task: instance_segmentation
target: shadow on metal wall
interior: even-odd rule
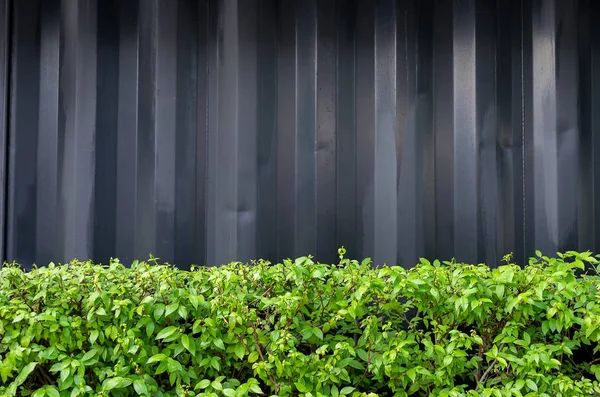
[[[421,256],[498,263],[504,253],[514,252],[520,263],[537,248],[548,253],[566,249],[599,250],[599,193],[600,130],[599,28],[600,6],[594,1],[356,0],[131,0],[0,0],[0,121],[5,138],[0,145],[0,175],[7,187],[0,195],[6,258],[28,264],[76,258],[106,261],[114,255],[126,262],[152,254],[185,267],[191,263],[212,264],[263,257],[274,260],[312,253],[322,261],[335,261],[337,247],[345,245],[351,257],[373,257],[376,262],[411,266]]]

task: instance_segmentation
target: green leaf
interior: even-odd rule
[[[162,316],[164,313],[165,309],[165,305],[163,304],[157,304],[155,307],[154,312],[154,316],[155,320],[159,320]]]
[[[256,384],[252,384],[249,389],[252,392],[258,394],[263,394],[263,392],[261,388]]]
[[[149,338],[152,335],[155,329],[155,323],[151,321],[147,324],[146,325],[146,334]]]
[[[46,387],[43,387],[38,389],[31,394],[31,397],[44,397],[46,394]]]
[[[173,313],[178,309],[179,305],[178,303],[172,303],[167,306],[165,312],[165,317],[169,317],[169,315]]]
[[[36,362],[31,362],[23,368],[19,374],[16,378],[13,384],[18,387],[19,386],[23,384],[27,378],[35,369],[38,363]]]
[[[221,350],[225,350],[225,347],[223,341],[220,339],[214,339],[213,342],[216,347]]]
[[[90,333],[89,340],[90,344],[94,344],[97,339],[98,339],[99,335],[99,331],[97,330],[92,330]]]
[[[179,306],[178,311],[179,316],[184,319],[187,319],[187,316],[188,312],[186,307],[184,306]]]
[[[339,397],[339,390],[337,386],[335,385],[334,384],[331,388],[331,396],[334,397]]]
[[[407,375],[411,380],[414,383],[416,379],[416,370],[414,368],[410,368],[407,372]]]
[[[353,387],[345,387],[339,392],[343,395],[348,395],[354,391],[356,389]]]
[[[148,359],[147,364],[150,364],[156,362],[160,362],[164,361],[167,357],[166,355],[161,353],[162,354],[158,354],[154,355]]]
[[[321,329],[317,328],[313,328],[312,332],[318,339],[323,340],[323,333]]]
[[[443,366],[445,367],[449,365],[453,362],[454,357],[450,355],[446,355],[448,356],[445,356],[443,362]]]
[[[60,392],[53,386],[51,386],[45,389],[45,391],[46,395],[50,397],[60,397]]]
[[[504,298],[505,286],[500,284],[496,286],[496,295],[500,298]]]
[[[307,327],[303,329],[302,328],[301,332],[303,339],[310,339],[310,338],[313,334],[313,329],[309,327]]]
[[[191,295],[189,298],[190,302],[194,308],[195,309],[197,309],[200,301],[198,296],[196,295]]]
[[[143,395],[148,394],[148,390],[145,381],[141,379],[137,379],[139,380],[135,380],[133,384],[134,388],[134,389],[138,395]]]
[[[527,378],[526,383],[530,390],[537,392],[538,388],[534,381],[530,379],[528,379]]]
[[[244,356],[246,351],[244,346],[240,343],[235,346],[235,354],[240,360],[243,359]]]
[[[164,339],[169,337],[174,334],[177,330],[177,327],[173,326],[169,326],[161,330],[156,337],[156,339]]]
[[[236,396],[236,392],[235,390],[230,388],[225,388],[227,389],[223,389],[222,392],[225,396],[230,397],[234,397]]]
[[[356,352],[359,357],[364,361],[367,362],[369,361],[368,354],[365,350],[361,349],[357,349]]]
[[[16,323],[21,322],[19,321],[23,320],[24,316],[23,314],[20,314],[18,315],[14,318],[12,322],[13,324]]]
[[[259,357],[259,356],[258,352],[254,351],[250,353],[248,357],[248,361],[249,363],[253,363],[257,361]]]
[[[201,380],[203,381],[198,382],[194,389],[195,390],[202,389],[206,389],[211,383],[209,380],[205,379]]]
[[[106,380],[103,384],[102,389],[104,391],[109,391],[115,389],[119,389],[124,388],[132,384],[133,383],[131,379],[120,377],[114,377],[116,378],[111,378]]]
[[[32,397],[44,397],[46,394],[46,387],[42,387],[42,388],[36,390],[31,396]]]
[[[297,389],[302,393],[307,393],[311,391],[312,391],[312,385],[310,384],[307,385],[304,379],[302,379],[299,381],[294,383]]]
[[[97,353],[97,351],[98,350],[94,349],[90,351],[84,354],[85,355],[81,358],[81,362],[85,363],[86,362],[94,358]]]
[[[63,361],[55,364],[51,367],[49,371],[52,372],[57,372],[61,371],[66,368],[70,365],[70,360],[66,360],[68,361]]]
[[[96,310],[96,314],[100,316],[107,316],[107,314],[106,310],[102,307],[100,307],[100,308]]]
[[[189,352],[192,353],[191,350],[189,336],[185,334],[183,335],[182,335],[181,339],[183,347]]]

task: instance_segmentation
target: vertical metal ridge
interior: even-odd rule
[[[336,1],[337,14],[336,57],[335,104],[336,108],[335,133],[336,201],[335,205],[336,217],[336,234],[335,247],[346,247],[349,256],[355,256],[359,251],[358,242],[356,238],[358,218],[356,209],[357,197],[357,156],[356,85],[356,19],[355,8],[357,4],[355,0]]]
[[[497,81],[500,77],[497,68],[500,61],[497,55],[499,51],[496,40],[499,28],[496,16],[499,11],[495,2],[476,2],[474,11],[476,68],[475,75],[475,119],[477,135],[477,177],[478,187],[477,198],[479,202],[477,214],[477,232],[478,236],[477,249],[477,261],[488,263],[499,263],[502,255],[497,254],[503,250],[503,237],[502,233],[504,224],[511,216],[505,216],[503,206],[502,191],[511,187],[501,182],[500,175],[505,171],[505,166],[500,145],[504,137],[502,113],[498,103],[499,90]],[[513,205],[511,195],[505,195],[506,204]],[[509,81],[507,87],[511,86]]]
[[[557,197],[557,226],[558,230],[556,250],[563,251],[569,247],[577,247],[580,239],[578,231],[579,217],[578,210],[579,204],[578,189],[581,184],[579,177],[583,172],[577,160],[581,158],[580,147],[581,132],[580,127],[580,91],[578,82],[581,78],[579,71],[580,60],[578,48],[578,25],[577,21],[579,2],[557,2],[555,12],[556,38],[554,56],[556,64],[556,111],[557,177],[556,183]]]
[[[476,50],[477,39],[476,30],[475,0],[455,0],[453,4],[453,51],[453,120],[454,135],[453,140],[454,149],[453,158],[453,166],[454,256],[459,260],[472,263],[477,261],[478,243],[479,238],[478,227],[478,215],[480,208],[478,175],[480,170],[479,160],[480,142],[477,129],[476,70],[477,55]]]
[[[592,193],[587,196],[593,204],[590,213],[586,215],[592,219],[593,225],[593,249],[596,251],[600,250],[600,174],[596,170],[600,170],[600,72],[600,50],[600,26],[596,23],[590,23],[590,77],[591,81],[590,90],[590,133],[592,137],[591,152],[592,188]],[[595,21],[595,16],[600,14],[600,3],[591,1],[589,4],[589,17],[591,21]]]
[[[126,263],[132,261],[141,253],[136,252],[137,208],[138,138],[139,116],[139,31],[139,10],[140,6],[137,0],[123,2],[118,1],[119,31],[118,46],[119,50],[118,73],[118,91],[116,99],[118,108],[117,112],[116,151],[113,155],[117,171],[114,189],[115,201],[115,250],[114,255]]]
[[[421,25],[418,19],[418,2],[414,1],[398,3],[396,12],[397,24],[396,57],[397,67],[396,114],[397,120],[396,157],[396,182],[392,185],[396,190],[397,221],[394,248],[396,252],[396,262],[407,267],[414,265],[415,258],[423,255],[424,243],[424,238],[422,225],[424,221],[422,199],[424,184],[421,177],[422,168],[419,160],[423,155],[425,139],[423,139],[424,125],[420,123],[419,114],[422,110],[423,105],[419,91],[418,76],[420,61],[418,57],[418,31]]]
[[[68,261],[74,258],[85,259],[92,257],[93,232],[93,208],[94,184],[89,182],[94,179],[95,169],[96,120],[97,46],[97,5],[96,0],[84,0],[80,1],[62,0],[63,29],[65,45],[60,67],[61,71],[62,108],[66,109],[64,123],[61,127],[64,138],[64,146],[58,147],[64,159],[62,166],[62,183],[60,187],[64,220],[64,256]]]
[[[374,101],[375,112],[374,125],[375,130],[374,141],[374,172],[373,181],[374,197],[373,201],[374,209],[374,258],[376,262],[389,264],[397,263],[397,212],[398,208],[397,199],[397,128],[396,87],[397,45],[396,4],[395,0],[385,0],[377,3],[375,14],[375,36],[374,45],[375,67],[374,88],[375,92]]]
[[[205,2],[197,2],[193,0],[183,0],[178,4],[176,21],[177,47],[176,55],[177,59],[175,75],[176,83],[175,133],[176,139],[174,153],[175,178],[174,201],[174,228],[173,233],[174,247],[174,263],[182,263],[186,266],[196,263],[205,264],[202,256],[204,249],[196,249],[204,246],[204,237],[198,235],[196,219],[202,217],[203,213],[197,211],[198,201],[202,199],[204,190],[202,186],[205,177],[201,166],[197,168],[198,158],[204,158],[205,152],[202,146],[205,134],[198,133],[204,125],[205,109],[200,107],[202,101],[201,94],[207,90],[199,88],[205,84],[206,70],[200,75],[199,70],[206,63],[199,55],[199,47],[205,44],[201,31],[205,23]],[[203,178],[198,178],[199,173]]]
[[[295,2],[291,1],[278,2],[277,18],[278,30],[277,65],[277,155],[277,256],[281,258],[293,257],[296,253],[296,230],[295,223],[296,206],[295,185],[296,187],[295,158],[296,148],[295,144],[296,108],[295,100],[296,96],[296,57]]]
[[[358,253],[371,258],[375,255],[375,244],[374,237],[375,233],[374,188],[375,136],[374,132],[375,126],[375,57],[374,53],[375,41],[375,2],[357,1],[355,12],[356,17],[355,40],[356,49],[355,86],[356,153],[356,210],[357,227],[355,236]]]
[[[455,203],[454,182],[455,146],[454,109],[455,105],[454,90],[454,65],[453,50],[454,46],[453,37],[453,29],[454,21],[449,16],[454,14],[455,1],[434,0],[434,27],[433,31],[434,51],[433,65],[434,81],[433,93],[434,99],[435,168],[435,219],[436,223],[435,238],[435,252],[440,259],[447,260],[455,257]]]
[[[238,246],[235,256],[231,260],[249,261],[255,259],[257,254],[258,170],[258,105],[258,12],[259,0],[248,0],[239,3],[238,12],[238,29],[239,51],[237,57],[238,89],[238,111],[236,116],[238,120],[236,133],[238,138],[236,150],[238,159],[237,204],[234,209],[236,218]]]
[[[93,234],[92,257],[103,263],[108,263],[111,257],[115,256],[116,251],[117,211],[117,196],[114,191],[117,183],[117,162],[115,158],[118,146],[119,72],[119,55],[120,49],[119,40],[120,32],[118,8],[115,0],[104,1],[104,7],[98,7],[97,46],[97,57],[98,61],[97,72],[96,131],[95,155],[96,159],[95,175],[93,180],[94,188]],[[49,138],[42,131],[39,139]],[[53,214],[52,209],[47,212]]]
[[[218,217],[217,210],[217,175],[215,175],[216,165],[216,156],[218,145],[218,130],[219,126],[218,107],[220,95],[219,89],[220,67],[220,54],[221,44],[219,40],[221,25],[221,5],[219,1],[213,0],[208,2],[207,29],[207,47],[206,51],[208,80],[207,89],[207,113],[206,164],[206,255],[207,263],[216,264],[217,259],[216,245],[218,241],[218,237],[215,231]]]
[[[197,65],[196,75],[197,81],[196,86],[191,88],[195,91],[197,102],[195,120],[196,126],[195,130],[196,144],[194,148],[195,160],[195,198],[193,215],[194,219],[194,252],[189,264],[199,264],[203,265],[208,263],[207,255],[208,237],[207,223],[208,184],[207,180],[208,172],[208,161],[209,103],[209,80],[211,76],[209,72],[210,26],[210,0],[202,0],[193,2],[198,6],[196,19],[197,39],[196,55]],[[182,216],[190,217],[190,213],[183,213]]]
[[[338,173],[336,148],[338,139],[345,139],[349,137],[337,135],[337,103],[336,99],[338,52],[337,34],[339,21],[336,14],[337,0],[325,0],[317,3],[317,35],[316,39],[317,51],[317,79],[315,88],[317,93],[316,106],[316,120],[317,124],[316,145],[316,222],[316,249],[315,253],[319,260],[328,262],[335,261],[336,255],[336,232],[337,228],[336,209],[336,181]]]
[[[296,178],[294,187],[295,195],[295,211],[294,216],[295,238],[295,247],[294,256],[303,255],[316,255],[317,209],[317,127],[317,0],[296,0],[295,5],[295,86],[295,158],[294,165]]]
[[[594,136],[592,132],[593,119],[592,88],[592,53],[592,14],[589,3],[585,2],[577,8],[578,13],[577,17],[578,25],[577,29],[578,73],[580,77],[577,87],[579,95],[579,103],[581,110],[578,126],[580,133],[578,148],[580,155],[578,159],[578,167],[580,171],[580,182],[578,187],[577,210],[578,223],[577,228],[577,246],[579,250],[595,250],[594,225],[594,174],[593,152]]]
[[[534,154],[531,160],[533,168],[533,196],[528,197],[534,208],[535,248],[544,252],[556,252],[559,246],[558,213],[558,155],[556,114],[557,108],[556,87],[555,26],[556,16],[555,12],[556,8],[554,0],[541,1],[537,0],[532,3],[532,66],[534,71],[532,81],[532,91],[527,94],[532,95],[533,108],[532,113],[533,118],[532,141]]]
[[[258,58],[257,63],[258,94],[257,103],[257,209],[256,215],[257,229],[257,254],[269,258],[278,257],[278,160],[279,156],[278,147],[279,134],[278,128],[278,48],[279,36],[277,0],[260,0],[258,20],[257,53]]]
[[[156,251],[161,253],[162,259],[172,263],[175,258],[175,238],[165,238],[165,236],[175,236],[176,194],[177,180],[179,176],[176,172],[177,142],[183,138],[179,128],[182,120],[177,118],[178,107],[183,105],[177,90],[178,62],[178,45],[184,45],[183,41],[178,41],[178,29],[179,23],[178,12],[181,2],[172,3],[168,0],[160,0],[157,5],[156,59],[155,73],[154,132],[154,154],[155,158],[154,191],[156,226],[153,238]]]
[[[434,39],[433,35],[435,23],[435,0],[418,0],[417,5],[417,17],[418,25],[416,35],[417,54],[416,87],[418,95],[415,119],[415,132],[423,149],[418,153],[416,165],[419,171],[417,178],[423,186],[417,192],[416,196],[422,213],[422,222],[417,223],[418,231],[422,236],[421,249],[416,252],[413,258],[408,257],[402,258],[402,265],[406,262],[406,266],[412,266],[418,257],[434,257],[436,253],[436,189],[436,150],[434,110],[435,103],[434,92],[435,79],[434,68]]]
[[[239,80],[238,67],[240,46],[239,33],[238,2],[233,0],[224,0],[219,2],[219,22],[216,28],[217,35],[210,40],[216,40],[217,52],[210,55],[216,58],[218,70],[213,70],[217,74],[214,78],[218,95],[208,107],[215,106],[214,118],[208,120],[212,126],[209,133],[209,179],[212,179],[215,201],[208,211],[214,211],[216,218],[211,231],[215,236],[214,245],[208,248],[213,251],[209,262],[229,262],[237,259],[239,238],[237,217],[239,168],[238,135],[239,121],[237,115],[239,111]]]
[[[138,1],[139,8],[138,20],[139,26],[138,37],[138,65],[137,136],[136,144],[137,152],[136,173],[135,177],[136,189],[135,212],[135,246],[134,253],[136,257],[149,254],[158,255],[155,248],[157,226],[156,219],[155,190],[156,150],[156,61],[157,24],[160,0]]]
[[[37,156],[16,155],[37,152],[38,138],[38,112],[31,112],[32,103],[37,105],[39,94],[39,36],[38,32],[40,8],[36,0],[26,0],[13,3],[12,44],[10,59],[11,67],[9,133],[9,150],[6,228],[6,256],[9,261],[18,260],[29,266],[39,260],[33,245],[36,235],[37,209],[35,203],[37,192],[36,180]],[[54,253],[60,257],[60,251]]]
[[[517,259],[524,263],[535,248],[535,216],[533,194],[534,167],[529,165],[529,160],[534,156],[533,133],[533,77],[534,73],[533,66],[533,36],[532,23],[533,15],[531,2],[520,0],[521,18],[521,37],[520,44],[521,80],[520,108],[521,118],[521,136],[520,143],[521,147],[522,193],[521,197],[523,214],[522,218],[523,238],[523,245],[522,256]]]
[[[8,180],[7,172],[8,170],[8,155],[9,139],[8,132],[10,108],[11,45],[12,33],[12,6],[10,0],[0,0],[0,20],[3,27],[0,31],[0,185],[2,190],[0,192],[0,263],[4,263],[6,259],[7,231],[7,213],[8,209],[7,202]]]

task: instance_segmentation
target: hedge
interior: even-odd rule
[[[333,265],[319,264],[307,256],[277,264],[260,261],[249,264],[233,263],[219,268],[201,267],[185,271],[152,259],[126,267],[114,259],[108,266],[78,261],[26,271],[16,264],[6,265],[0,270],[0,395],[15,396],[266,396],[587,396],[600,395],[600,355],[597,348],[600,337],[600,280],[595,269],[598,260],[590,253],[570,252],[551,258],[539,254],[523,268],[508,262],[498,267],[423,260],[413,268],[373,267],[368,259],[361,263],[346,259],[342,248],[339,263]]]

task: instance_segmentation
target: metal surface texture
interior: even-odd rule
[[[116,256],[126,263],[153,255],[186,268],[190,263],[211,265],[261,258],[273,260],[310,254],[322,261],[336,261],[338,247],[345,246],[352,258],[372,257],[375,262],[411,266],[421,257],[498,264],[504,254],[512,252],[521,264],[537,249],[550,254],[560,250],[600,250],[600,125],[600,24],[600,4],[585,0],[0,0],[0,182],[6,187],[0,193],[3,257],[26,265],[89,258],[103,263]]]

